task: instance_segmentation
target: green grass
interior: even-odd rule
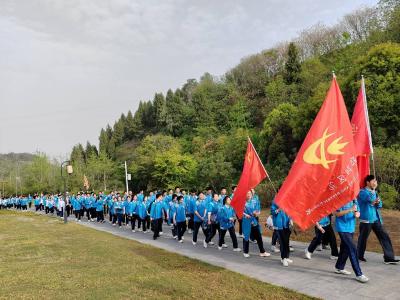
[[[9,211],[0,211],[0,299],[66,299],[103,299],[108,298],[121,299],[193,299],[311,299],[306,296],[287,289],[264,283],[236,273],[159,249],[71,223],[66,225],[57,219],[30,213],[21,213]]]

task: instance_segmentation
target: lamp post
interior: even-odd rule
[[[69,160],[61,163],[61,176],[64,182],[64,205],[63,209],[64,223],[67,223],[67,219],[66,206],[67,202],[66,193],[66,178],[67,177],[63,176],[63,169],[65,164],[66,166],[66,170],[68,175],[70,175],[73,173],[73,169],[70,161]]]

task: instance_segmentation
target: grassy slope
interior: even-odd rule
[[[29,213],[22,214],[3,210],[0,214],[0,298],[44,298],[48,299],[71,298],[95,299],[112,298],[116,299],[121,298],[184,299],[182,298],[215,299],[227,298],[232,299],[304,299],[308,297],[292,291],[255,280],[230,271],[155,248],[71,223],[65,225],[59,220]]]

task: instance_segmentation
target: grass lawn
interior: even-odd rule
[[[120,299],[187,299],[191,298],[206,299],[310,299],[311,298],[287,289],[264,283],[236,273],[159,249],[81,226],[71,222],[65,225],[60,220],[31,213],[21,213],[1,210],[0,215],[0,299],[58,299],[62,298],[99,299],[109,298]]]

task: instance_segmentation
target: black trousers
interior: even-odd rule
[[[142,224],[142,230],[145,231],[148,229],[149,229],[150,225],[149,227],[150,223],[149,225],[150,220],[148,219],[150,219],[148,216],[144,218],[140,218],[138,221],[138,228],[140,228]]]
[[[121,228],[122,224],[122,217],[123,217],[122,213],[116,213],[115,215],[114,213],[113,223],[114,225],[117,221],[118,223],[118,224]]]
[[[197,242],[198,233],[201,226],[203,233],[206,238],[207,237],[207,233],[201,225],[202,225],[203,222],[194,222],[193,239],[192,237],[193,242]]]
[[[22,208],[22,210],[27,210],[27,205],[23,205]]]
[[[274,230],[272,236],[271,240],[271,244],[272,246],[276,246],[277,241],[279,238],[276,230]]]
[[[158,218],[160,219],[155,219],[152,221],[152,225],[154,234],[153,235],[153,239],[155,239],[159,237],[160,236],[159,234],[162,228],[162,222],[163,222],[162,218]]]
[[[130,216],[131,226],[132,230],[135,230],[136,222],[137,219],[139,224],[138,215],[136,214],[132,214],[131,218]]]
[[[187,215],[189,219],[188,222],[188,229],[193,230],[194,230],[194,214],[192,213]]]
[[[394,253],[392,244],[389,236],[381,223],[378,221],[374,223],[360,223],[359,230],[359,235],[357,249],[358,257],[363,259],[365,252],[368,238],[371,231],[372,230],[375,234],[380,243],[384,253],[384,260],[394,259]]]
[[[239,235],[242,235],[243,234],[242,227],[242,219],[238,218],[238,215],[237,218],[239,225]]]
[[[280,243],[280,249],[281,257],[282,259],[287,258],[289,258],[289,252],[290,254],[289,245],[289,241],[291,233],[290,229],[288,228],[286,228],[277,230],[277,231]]]
[[[97,214],[96,208],[95,207],[91,207],[90,210],[90,215],[91,219],[92,219],[96,218]]]
[[[176,224],[178,240],[181,240],[186,230],[186,221],[181,221],[183,222],[177,222]]]
[[[219,231],[219,224],[217,223],[211,223],[208,227],[207,236],[205,242],[206,240],[206,244],[207,243],[211,242],[212,239],[215,235],[217,231],[218,229]]]
[[[250,236],[250,240],[253,241],[255,240],[253,233],[251,231]],[[255,217],[255,218],[259,224],[259,217]]]
[[[97,214],[97,222],[104,221],[104,215],[103,211],[98,211]]]
[[[78,220],[82,220],[81,219],[82,210],[76,210],[73,212],[75,212],[75,216]]]
[[[233,247],[234,249],[238,248],[238,243],[236,235],[234,226],[233,226],[228,229],[220,229],[219,236],[219,247],[221,247],[224,243],[224,238],[226,234],[227,230],[228,231],[233,243]]]
[[[260,253],[264,253],[265,251],[263,244],[262,238],[259,227],[258,225],[254,226],[251,226],[251,232],[249,233],[253,234],[254,239],[257,241],[258,246]],[[243,248],[244,253],[248,253],[249,251],[249,240],[245,241],[247,240],[243,238]]]
[[[308,252],[313,253],[319,244],[320,244],[324,237],[325,237],[329,244],[331,248],[331,255],[334,256],[338,256],[338,251],[335,234],[331,225],[331,224],[328,225],[323,227],[326,233],[322,233],[317,227],[313,228],[315,229],[315,236],[311,242],[308,248]]]

